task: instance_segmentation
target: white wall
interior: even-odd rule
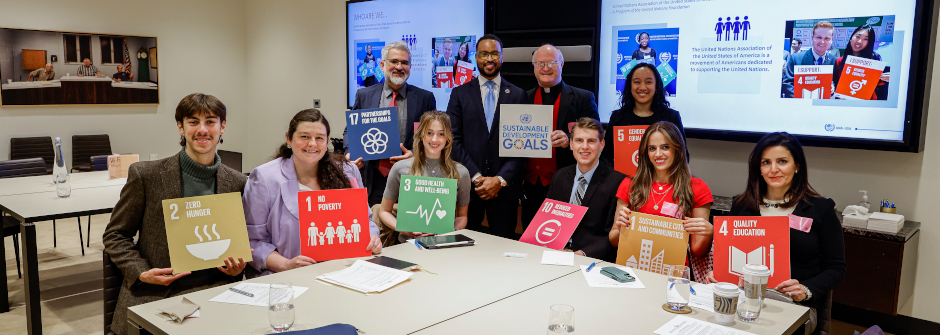
[[[56,106],[20,107],[0,106],[0,160],[9,158],[9,141],[10,137],[43,136],[62,136],[66,157],[71,155],[71,135],[110,133],[113,151],[139,153],[144,161],[154,152],[161,158],[175,153],[180,149],[174,116],[176,106],[180,99],[190,93],[200,92],[215,95],[228,106],[228,125],[221,148],[245,153],[250,138],[247,134],[250,120],[246,94],[245,21],[246,14],[242,1],[214,0],[190,1],[131,1],[101,0],[93,2],[0,0],[0,21],[3,27],[87,32],[121,35],[156,36],[160,45],[160,104],[156,106]],[[101,15],[103,8],[119,8],[134,15]],[[36,20],[36,13],[43,13],[44,20]],[[55,71],[65,73],[60,66]]]

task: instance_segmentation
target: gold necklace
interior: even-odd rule
[[[655,197],[653,197],[654,203],[654,210],[659,210],[659,205],[663,202],[664,202],[667,197],[666,195],[672,188],[671,184],[663,193],[652,192],[655,194],[659,194],[663,196],[659,201],[656,201]]]

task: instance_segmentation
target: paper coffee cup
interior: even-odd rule
[[[739,294],[738,286],[730,283],[718,283],[713,288],[715,317],[716,322],[722,325],[733,325],[735,322],[735,318]]]

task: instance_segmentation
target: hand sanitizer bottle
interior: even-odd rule
[[[870,210],[870,204],[869,199],[867,194],[867,190],[860,190],[859,192],[863,194],[862,199],[863,200],[858,203],[858,205]]]
[[[56,186],[57,195],[60,197],[69,197],[71,192],[70,185],[70,181],[68,169],[66,166],[62,152],[61,143],[61,137],[56,137],[54,141],[55,149],[55,163],[53,169],[54,182]]]

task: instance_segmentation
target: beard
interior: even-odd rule
[[[397,86],[402,85],[406,82],[410,75],[402,71],[392,70],[385,72],[386,79],[393,84]],[[403,75],[401,76],[392,76],[396,73]]]
[[[486,77],[494,77],[498,74],[499,74],[501,68],[501,64],[497,61],[493,61],[494,67],[492,72],[487,72],[486,67],[489,63],[484,63],[482,67],[479,68],[480,73]]]

